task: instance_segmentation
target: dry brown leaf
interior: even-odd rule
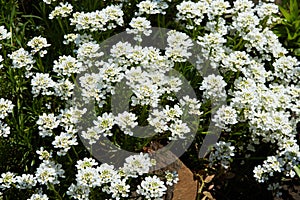
[[[215,200],[211,194],[211,193],[207,191],[203,191],[203,195],[204,195],[210,200]]]
[[[216,175],[209,175],[211,176],[207,176],[204,181],[206,183],[210,183],[214,177]]]

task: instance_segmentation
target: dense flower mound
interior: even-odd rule
[[[300,120],[300,62],[283,46],[272,28],[282,21],[278,6],[270,1],[260,1],[257,5],[248,0],[238,0],[231,4],[224,0],[183,1],[157,0],[132,1],[128,0],[92,2],[88,5],[75,0],[69,1],[43,0],[36,6],[40,15],[30,18],[43,21],[42,25],[56,24],[58,31],[50,30],[33,32],[21,40],[12,26],[0,23],[0,76],[1,80],[0,119],[0,146],[10,146],[28,151],[20,161],[13,160],[9,163],[23,168],[0,165],[0,194],[4,199],[13,197],[13,193],[23,192],[24,198],[31,200],[44,199],[123,199],[136,198],[161,200],[178,180],[177,172],[167,169],[162,172],[151,170],[158,162],[152,157],[160,146],[168,144],[173,141],[184,140],[190,137],[192,130],[187,121],[187,116],[200,117],[194,146],[201,146],[204,136],[210,133],[208,124],[212,123],[222,131],[219,141],[211,146],[205,158],[197,157],[198,152],[192,154],[196,160],[207,162],[205,171],[226,173],[237,165],[246,165],[250,159],[256,160],[252,175],[258,183],[267,184],[267,189],[272,191],[273,195],[280,196],[283,179],[296,179],[295,166],[300,165],[300,151],[296,128]],[[118,147],[137,153],[126,158],[122,166],[117,167],[112,163],[102,163],[93,158],[93,153],[86,148],[80,139],[85,140],[91,147],[99,144],[106,137]],[[170,28],[166,36],[166,48],[162,50],[154,46],[142,46],[144,40],[153,33],[152,27]],[[108,52],[104,52],[102,42],[123,30],[132,37],[134,42],[119,41],[112,45]],[[193,88],[197,97],[186,95],[180,98],[175,95],[184,89],[182,78],[172,74],[173,69],[179,72]],[[113,95],[129,103],[129,110],[116,114],[111,110]],[[92,101],[95,105],[94,112],[97,116],[84,131],[81,126],[89,118],[84,118],[90,109],[83,106]],[[135,130],[141,126],[149,126],[154,134],[148,138],[137,138]],[[198,57],[197,66],[191,66],[189,59],[194,56],[193,48],[197,45],[201,48],[202,55]],[[123,84],[133,92],[128,99],[118,94],[117,84]],[[73,104],[75,90],[81,88],[81,104]],[[215,108],[213,102],[226,102]],[[214,69],[218,74],[202,73]]]

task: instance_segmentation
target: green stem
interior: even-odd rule
[[[50,190],[52,190],[57,198],[57,199],[62,200],[63,200],[61,196],[55,188],[53,184],[49,184],[48,186]]]

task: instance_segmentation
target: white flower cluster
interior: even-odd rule
[[[132,136],[133,136],[133,134],[132,129],[138,125],[137,121],[136,123],[137,118],[138,117],[134,114],[126,111],[122,113],[119,113],[117,117],[115,117],[115,122],[120,128],[124,133],[125,134]]]
[[[193,45],[193,43],[189,36],[187,34],[183,33],[173,30],[172,30],[167,33],[168,36],[167,41],[168,45],[165,50],[166,50],[165,54],[175,62],[185,62],[192,54],[189,50]]]
[[[176,171],[170,172],[168,169],[166,172],[165,170],[166,185],[172,186],[177,183],[178,183],[179,179],[178,177],[178,173]]]
[[[161,196],[162,197],[163,196],[167,189],[163,181],[162,181],[155,175],[152,177],[146,177],[141,183],[138,187],[137,193],[141,195],[146,199],[148,200],[153,199],[158,200],[162,200]]]
[[[4,26],[0,26],[0,40],[10,39],[11,37],[11,32],[8,32]]]
[[[181,81],[176,77],[163,75],[166,73],[172,68],[173,63],[168,60],[165,56],[161,55],[159,50],[152,47],[131,46],[129,43],[124,43],[120,42],[112,47],[111,52],[112,59],[110,59],[106,62],[101,62],[101,67],[98,73],[85,74],[84,76],[80,77],[80,82],[83,89],[83,96],[87,101],[91,98],[95,98],[100,106],[105,102],[107,94],[114,94],[114,87],[115,83],[120,82],[124,77],[127,81],[126,84],[131,88],[135,95],[131,98],[133,107],[138,104],[145,105],[150,105],[154,107],[157,107],[160,96],[166,92],[169,93],[175,92],[180,90]],[[127,68],[130,66],[137,66],[135,67]]]
[[[40,137],[53,136],[53,130],[60,126],[66,129],[59,134],[61,135],[56,135],[52,143],[54,148],[58,148],[57,155],[62,156],[66,154],[71,147],[78,144],[77,139],[77,130],[75,127],[81,117],[86,111],[86,109],[81,110],[75,107],[70,107],[69,109],[61,110],[61,114],[58,116],[56,116],[52,113],[48,114],[44,113],[39,118],[36,123],[38,125],[39,133]],[[37,153],[43,158],[45,157],[44,152],[49,157],[48,153],[42,150]]]
[[[60,122],[59,121],[54,115],[53,113],[47,115],[46,113],[42,113],[44,114],[41,116],[39,116],[39,118],[36,123],[36,124],[40,126],[38,127],[39,131],[39,135],[43,137],[48,136],[52,136],[53,132],[53,128],[54,129],[58,127]]]
[[[205,76],[199,89],[202,90],[204,90],[204,95],[203,93],[204,98],[210,99],[213,101],[215,101],[226,98],[227,95],[226,94],[225,86],[227,85],[222,76],[213,74],[206,77]]]
[[[47,195],[45,194],[37,193],[39,194],[34,194],[28,199],[26,200],[48,200],[49,199]]]
[[[8,116],[8,114],[13,112],[13,110],[14,104],[13,106],[12,101],[2,98],[0,100],[0,132],[0,137],[8,137],[8,136],[10,133],[10,128],[7,124],[2,121],[3,120]]]
[[[37,54],[38,52],[41,57],[44,57],[45,54],[47,54],[47,50],[42,50],[42,48],[45,48],[50,46],[50,44],[48,44],[46,38],[44,38],[40,36],[39,36],[31,39],[27,44],[28,46],[32,48],[31,52],[30,53],[26,50],[23,48],[17,49],[19,50],[14,51],[10,54],[8,54],[8,56],[12,61],[12,67],[15,68],[21,68],[25,67],[26,71],[26,74],[27,78],[30,74],[31,75],[30,71],[33,67],[36,61],[34,60],[33,55]]]
[[[295,166],[299,163],[300,159],[299,145],[292,144],[297,141],[295,141],[289,140],[290,145],[286,147],[285,148],[284,150],[280,152],[278,151],[279,154],[275,156],[269,156],[268,155],[267,160],[264,161],[262,165],[259,165],[254,168],[253,173],[254,171],[254,176],[257,180],[259,182],[266,182],[271,178],[275,176],[279,173],[282,173],[288,177],[289,177],[293,178],[296,174],[293,168]]]
[[[42,48],[45,48],[50,46],[50,44],[48,44],[46,38],[39,36],[37,37],[35,37],[30,40],[27,44],[28,46],[32,48],[31,53],[33,55],[38,52],[41,57],[44,57],[45,54],[47,54],[47,50],[43,50],[41,51]]]
[[[56,163],[53,159],[51,150],[50,152],[43,147],[35,152],[39,155],[39,159],[43,161],[37,168],[34,174],[22,174],[17,177],[14,173],[8,172],[1,174],[0,183],[0,189],[10,188],[13,183],[15,187],[21,189],[30,189],[38,185],[48,185],[46,186],[53,185],[61,183],[60,182],[59,178],[64,178],[64,171],[61,164]],[[39,126],[39,134],[43,137],[50,136],[54,133],[52,131],[59,126],[64,127],[65,132],[61,132],[61,134],[55,137],[54,141],[52,143],[55,148],[61,149],[55,153],[59,156],[65,155],[72,145],[77,145],[77,131],[74,127],[76,123],[80,120],[82,115],[86,112],[86,109],[82,110],[75,107],[68,108],[70,109],[61,110],[61,113],[57,118],[53,113],[49,114],[43,113],[43,115],[38,118],[37,123]],[[39,193],[32,195],[30,199],[47,199],[47,196]]]
[[[59,75],[67,76],[69,77],[73,74],[79,73],[83,70],[82,63],[77,60],[71,56],[67,56],[63,55],[65,56],[59,56],[59,59],[56,61],[54,61],[53,71],[57,73]]]
[[[14,174],[10,172],[4,172],[6,173],[2,173],[0,179],[0,189],[3,189],[10,188],[12,184],[14,184],[16,181],[15,174]]]
[[[134,39],[139,42],[142,42],[142,35],[144,35],[149,36],[151,33],[152,32],[151,28],[151,22],[149,21],[144,17],[135,17],[137,18],[132,18],[131,22],[128,24],[132,27],[125,30],[129,34],[135,34]]]
[[[161,111],[156,110],[158,109],[154,109],[148,120],[150,125],[154,127],[154,132],[159,133],[167,131],[171,132],[171,136],[169,138],[170,140],[185,139],[187,134],[190,132],[190,129],[185,122],[182,121],[181,118],[183,114],[183,110],[182,109],[179,105],[175,105],[174,107],[170,107],[169,105],[165,105],[167,106]]]
[[[179,77],[166,75],[179,63],[188,61],[192,54],[191,50],[195,46],[189,35],[190,33],[201,48],[204,58],[208,60],[213,69],[220,69],[220,75],[210,75],[204,77],[199,89],[203,99],[220,100],[227,100],[227,105],[219,108],[211,120],[230,135],[239,127],[250,140],[246,150],[256,151],[256,146],[265,143],[272,145],[276,151],[276,155],[270,155],[259,165],[254,168],[254,177],[260,182],[267,182],[276,177],[295,177],[293,167],[300,164],[300,151],[297,143],[295,127],[300,120],[300,68],[299,61],[288,53],[271,29],[278,19],[274,14],[278,14],[278,7],[269,1],[260,2],[257,6],[251,0],[236,0],[231,8],[226,0],[180,1],[175,7],[177,25],[187,28],[186,33],[173,30],[168,32],[167,45],[165,51],[152,47],[144,47],[126,42],[118,42],[110,49],[109,58],[104,58],[97,36],[97,32],[112,31],[119,26],[123,26],[125,17],[122,8],[123,4],[111,5],[105,1],[103,9],[90,12],[73,12],[73,6],[69,3],[58,2],[54,0],[43,0],[47,5],[55,2],[59,5],[50,13],[49,19],[69,17],[75,33],[66,34],[64,44],[76,48],[73,55],[61,55],[54,61],[53,68],[54,76],[35,60],[38,54],[41,58],[48,52],[43,49],[50,46],[42,36],[32,38],[27,44],[31,51],[22,48],[12,51],[8,56],[12,61],[12,69],[18,71],[23,70],[31,83],[33,99],[41,96],[58,97],[63,101],[70,100],[75,87],[74,76],[96,65],[98,70],[80,77],[79,83],[82,89],[82,96],[85,101],[95,100],[101,112],[91,127],[81,133],[82,137],[88,140],[90,145],[95,144],[101,137],[114,136],[113,129],[119,127],[120,132],[134,137],[133,129],[138,125],[138,115],[133,112],[125,112],[115,115],[105,110],[108,101],[116,92],[118,83],[124,81],[133,93],[129,100],[131,108],[144,107],[152,107],[153,111],[145,120],[153,127],[156,134],[167,135],[169,140],[185,139],[191,130],[183,117],[187,114],[202,116],[200,101],[188,96],[178,99],[172,97],[182,89],[183,82]],[[89,199],[89,194],[96,188],[115,199],[127,198],[134,192],[146,199],[162,199],[167,189],[166,185],[171,186],[179,181],[176,173],[166,172],[164,181],[156,176],[145,176],[154,164],[148,154],[141,153],[127,158],[123,167],[118,169],[106,163],[99,165],[95,160],[86,158],[77,161],[76,184],[70,185],[67,194],[74,199]],[[2,173],[0,179],[0,189],[4,190],[13,187],[20,189],[31,189],[37,186],[48,187],[60,184],[60,178],[64,178],[63,166],[53,161],[58,157],[67,155],[72,146],[78,145],[76,124],[80,121],[86,110],[67,106],[57,114],[58,110],[47,102],[50,112],[42,112],[36,123],[41,138],[52,139],[52,150],[42,146],[36,152],[41,162],[34,173],[17,175],[11,172]],[[143,35],[150,36],[152,15],[159,14],[164,15],[168,5],[164,0],[144,0],[136,3],[137,13],[132,13],[134,17],[127,20],[129,24],[128,33],[135,34],[134,39],[141,43]],[[230,163],[236,151],[240,151],[242,147],[238,148],[220,140],[214,147],[209,156],[210,166],[220,165],[226,169],[230,168]],[[0,98],[0,119],[4,120],[12,110],[13,106],[11,101]],[[11,131],[9,126],[0,120],[0,136],[7,137]],[[4,26],[0,26],[0,40],[11,39],[11,33],[6,30]],[[35,192],[29,199],[48,199],[47,195]],[[131,180],[143,178],[136,189],[131,184]],[[276,182],[268,186],[271,191],[280,187]],[[163,101],[172,102],[159,110],[159,104]],[[245,127],[233,126],[241,122]],[[0,63],[4,60],[0,54]],[[125,100],[118,93],[120,100]]]
[[[95,41],[90,41],[90,40],[89,36],[81,35],[80,34],[77,42],[78,44],[78,49],[76,50],[75,51],[77,55],[77,60],[83,63],[83,69],[86,69],[85,66],[92,67],[90,66],[100,65],[99,60],[101,60],[101,58],[100,58],[103,54],[103,52],[100,52],[100,45],[94,42]]]
[[[210,154],[209,157],[210,165],[213,166],[217,164],[220,164],[223,168],[228,169],[230,166],[230,162],[232,161],[232,157],[236,154],[234,153],[235,147],[233,146],[231,146],[231,142],[227,143],[223,141],[220,141],[214,145],[213,150]]]
[[[57,1],[55,0],[43,0],[43,2],[47,4],[50,4]]]
[[[19,176],[16,176],[16,174],[9,172],[3,173],[1,174],[0,183],[0,189],[5,189],[10,188],[13,186],[19,189],[30,189],[37,185],[38,184],[43,185],[47,185],[51,184],[53,185],[58,184],[61,182],[57,179],[60,178],[64,178],[64,171],[61,164],[58,164],[53,161],[47,160],[43,160],[43,161],[36,170],[34,174],[35,175],[29,174],[23,174]]]
[[[274,3],[262,2],[255,6],[251,0],[238,0],[233,3],[233,7],[229,9],[229,4],[222,0],[196,2],[185,1],[177,5],[177,20],[188,29],[196,31],[203,27],[205,31],[197,36],[197,42],[202,48],[203,56],[210,61],[213,68],[219,68],[222,76],[212,75],[205,77],[200,87],[205,98],[216,99],[225,99],[227,94],[230,96],[228,106],[224,106],[217,111],[213,121],[221,128],[228,130],[229,126],[239,122],[248,123],[251,141],[248,150],[255,151],[254,145],[258,145],[262,142],[276,144],[277,152],[275,156],[270,155],[264,163],[255,168],[255,176],[259,182],[265,181],[276,172],[285,176],[295,175],[291,166],[299,164],[299,147],[295,139],[296,135],[295,127],[299,119],[299,61],[294,57],[288,55],[288,51],[284,48],[270,28],[279,19],[274,14],[278,12],[278,8]],[[227,93],[225,89],[226,83],[223,79],[222,75],[235,77],[234,84]],[[235,38],[236,44],[231,44],[231,38]],[[227,16],[232,16],[229,21],[227,20]],[[266,25],[262,26],[262,20]],[[285,156],[291,154],[295,156]],[[227,153],[230,158],[230,152]]]
[[[11,32],[8,32],[4,26],[0,26],[0,41],[3,40],[11,38]],[[1,64],[1,62],[4,60],[1,54],[0,56],[0,69],[3,68],[3,64]],[[0,51],[2,47],[2,44],[0,44]]]
[[[75,30],[85,30],[87,29],[91,31],[104,31],[112,29],[117,27],[118,24],[118,26],[122,26],[124,22],[123,21],[123,16],[124,14],[120,6],[113,5],[109,6],[108,6],[104,9],[99,11],[99,10],[92,12],[85,13],[83,12],[77,12],[73,13],[73,18],[70,19],[71,23],[71,25],[75,25]]]
[[[139,10],[139,11],[135,14],[139,16],[143,14],[151,15],[156,14],[167,14],[165,13],[167,12],[163,11],[169,7],[168,4],[161,0],[156,1],[158,0],[153,1],[149,0],[145,0],[138,3],[137,6]]]
[[[237,123],[238,123],[237,118],[237,114],[235,109],[230,106],[226,106],[222,105],[223,106],[216,111],[216,115],[214,115],[212,121],[216,123],[216,127],[217,126],[227,131],[230,131],[230,127],[227,126],[233,125]]]
[[[209,7],[209,2],[207,1],[200,1],[196,3],[195,3],[191,1],[183,1],[183,2],[176,6],[178,13],[175,15],[177,16],[177,20],[181,20],[187,22],[186,27],[188,29],[193,29],[195,24],[199,26],[204,18],[204,14],[208,12],[207,11]]]
[[[73,11],[73,7],[70,3],[66,2],[65,4],[62,2],[60,2],[59,6],[56,6],[54,10],[49,14],[49,19],[52,19],[60,17],[65,17],[69,16],[72,12]]]
[[[27,72],[28,70],[29,72],[35,62],[35,59],[34,61],[33,57],[29,52],[22,48],[21,48],[17,50],[8,55],[9,58],[12,59],[12,67],[15,68],[19,68],[26,67]]]
[[[151,158],[150,160],[149,154],[145,154],[141,153],[139,155],[131,156],[130,156],[127,158],[125,160],[124,166],[121,168],[123,172],[125,172],[128,177],[133,177],[135,178],[139,176],[137,175],[142,175],[148,173],[150,169],[155,163]]]
[[[150,158],[148,154],[139,153],[141,154],[130,156],[126,159],[123,167],[116,169],[113,165],[109,165],[105,163],[99,166],[95,160],[91,158],[85,158],[82,160],[77,161],[77,165],[76,166],[78,171],[76,175],[76,184],[72,184],[69,188],[67,194],[76,199],[89,199],[89,194],[92,188],[101,188],[102,191],[110,195],[114,199],[118,200],[125,197],[129,197],[131,193],[130,189],[134,187],[129,184],[132,178],[136,178],[140,175],[147,174],[154,163]],[[140,185],[137,186],[136,192],[140,194],[147,199],[161,199],[165,193],[166,189],[165,182],[161,180],[156,176],[151,177],[147,176],[144,181],[143,179]],[[175,176],[174,178],[167,174],[169,177],[167,182],[174,183],[178,180]]]
[[[61,164],[58,164],[53,161],[46,160],[42,160],[44,161],[40,164],[35,173],[35,177],[38,183],[42,185],[53,184],[58,184],[61,182],[57,179],[60,178],[64,178],[64,171]]]
[[[35,73],[37,74],[33,75],[31,81],[32,91],[31,91],[34,97],[37,97],[39,94],[49,96],[53,95],[58,96],[62,99],[66,100],[71,97],[73,93],[74,85],[74,83],[73,83],[67,79],[60,79],[56,82],[53,80],[51,76],[47,73]],[[71,62],[67,62],[62,61],[62,63],[56,65],[56,71],[59,73],[67,74],[64,72],[67,70],[78,70],[75,68],[81,65],[79,64],[75,61],[75,64]],[[76,66],[72,69],[71,65],[73,64]],[[64,68],[62,69],[58,69],[59,67]],[[68,74],[69,77],[72,74]]]

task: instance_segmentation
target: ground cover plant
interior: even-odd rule
[[[185,150],[178,156],[194,173],[195,179],[199,184],[198,199],[294,199],[290,191],[299,183],[300,169],[299,131],[300,95],[300,65],[299,61],[300,37],[299,5],[296,0],[282,1],[280,6],[271,1],[260,1],[256,3],[246,0],[229,1],[221,0],[188,1],[154,0],[135,1],[131,0],[104,1],[88,0],[30,0],[26,1],[0,0],[0,188],[0,199],[169,199],[174,186],[179,181],[177,171],[169,167],[167,160],[157,160],[155,156],[164,146],[174,144],[176,150]],[[208,145],[208,151],[201,151],[206,137],[218,133],[217,141]],[[102,161],[114,159],[121,149],[131,152],[119,163]],[[153,41],[146,38],[154,35],[164,38],[164,49],[156,47]],[[136,137],[138,127],[150,127],[151,137]],[[109,46],[105,42],[119,33],[124,33],[132,39],[117,40]],[[126,103],[129,109],[116,113],[116,103]],[[117,148],[99,152],[99,144],[106,147],[111,143]],[[128,96],[124,87],[132,91]],[[184,93],[190,88],[193,92]]]

